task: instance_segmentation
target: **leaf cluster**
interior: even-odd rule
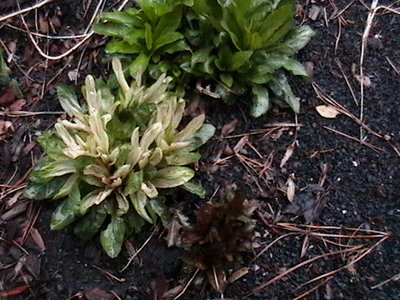
[[[285,70],[297,75],[307,77],[306,71],[301,64],[291,57],[306,45],[314,33],[308,26],[294,26],[295,0],[214,0],[170,1],[171,5],[165,8],[166,0],[154,0],[152,1],[138,1],[140,9],[132,8],[125,12],[116,12],[103,14],[102,18],[106,23],[97,24],[94,28],[97,33],[114,37],[105,50],[109,53],[133,54],[135,58],[130,65],[130,71],[132,76],[142,73],[148,74],[152,79],[165,72],[182,81],[182,75],[188,74],[194,77],[213,81],[216,86],[216,91],[225,102],[231,103],[239,99],[251,99],[251,114],[257,117],[269,110],[273,101],[288,104],[295,112],[299,112],[299,101],[294,95],[284,74]]]
[[[190,182],[196,172],[186,166],[199,160],[200,154],[195,151],[214,134],[214,127],[204,123],[204,115],[199,115],[182,128],[181,123],[185,102],[166,90],[170,79],[162,76],[150,87],[144,88],[137,80],[128,85],[119,60],[113,59],[113,69],[119,85],[118,90],[111,90],[105,82],[97,81],[91,76],[87,76],[83,92],[85,102],[80,104],[76,95],[70,87],[59,87],[58,93],[61,105],[71,120],[58,120],[54,130],[50,130],[38,139],[46,154],[31,173],[29,184],[25,191],[25,197],[41,200],[50,198],[63,200],[52,215],[51,229],[61,229],[76,221],[75,232],[81,238],[88,239],[102,229],[100,236],[101,244],[110,257],[116,257],[120,251],[124,238],[128,234],[139,231],[145,222],[154,224],[159,217],[165,225],[170,217],[163,201],[162,190],[178,187],[182,187],[203,197],[204,193],[202,188]]]
[[[231,198],[219,203],[207,203],[200,207],[195,213],[197,221],[195,225],[187,227],[183,233],[181,242],[183,246],[188,248],[188,253],[187,262],[200,270],[205,271],[210,282],[217,291],[223,285],[216,283],[217,278],[225,278],[225,271],[231,268],[237,267],[242,261],[241,253],[250,250],[254,235],[255,220],[250,217],[258,204],[254,201],[248,201],[242,194],[236,194]]]

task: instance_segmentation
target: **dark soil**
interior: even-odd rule
[[[326,129],[324,125],[359,139],[360,127],[344,115],[331,119],[322,118],[315,110],[315,106],[322,104],[310,83],[298,78],[291,78],[293,90],[302,100],[302,110],[296,121],[292,111],[278,108],[258,119],[251,119],[242,105],[228,107],[212,99],[201,99],[198,107],[190,108],[206,110],[208,122],[217,127],[216,137],[202,148],[203,159],[199,165],[198,178],[206,188],[209,197],[226,186],[235,184],[237,188],[262,203],[257,215],[258,252],[286,231],[278,227],[276,221],[304,224],[304,218],[283,213],[289,202],[282,191],[289,176],[293,176],[297,188],[295,200],[304,197],[315,198],[314,194],[301,190],[317,183],[322,173],[321,166],[328,165],[324,197],[314,205],[325,204],[321,213],[317,208],[313,224],[376,230],[392,233],[391,237],[376,247],[357,264],[334,275],[333,279],[311,293],[306,299],[400,299],[400,280],[394,280],[377,288],[372,287],[400,273],[400,160],[395,148],[400,149],[400,74],[389,64],[388,59],[400,70],[400,19],[398,15],[388,13],[376,16],[373,22],[364,63],[365,74],[371,78],[372,86],[365,90],[364,115],[366,124],[380,134],[387,136],[388,141],[367,134],[367,142],[382,150],[374,149]],[[193,273],[184,267],[181,250],[165,247],[165,233],[157,232],[127,270],[121,273],[129,258],[126,248],[117,260],[108,258],[100,248],[98,237],[86,244],[76,239],[70,230],[52,232],[48,228],[51,213],[55,205],[49,202],[28,204],[29,210],[13,220],[1,221],[0,260],[0,290],[7,290],[27,284],[31,287],[13,299],[71,299],[85,296],[89,299],[116,299],[114,293],[122,299],[163,299],[154,295],[161,290],[172,288],[188,281]],[[360,2],[355,2],[340,16],[347,22],[342,24],[340,39],[335,52],[338,30],[338,18],[328,19],[334,10],[332,6],[324,1],[316,1],[322,12],[315,21],[307,22],[318,34],[298,56],[300,61],[312,62],[314,66],[314,82],[326,93],[358,117],[359,112],[335,58],[339,59],[358,100],[359,84],[351,73],[352,64],[359,66],[361,39],[368,11]],[[292,235],[279,241],[260,257],[249,265],[250,273],[229,286],[224,296],[228,298],[243,299],[245,294],[290,268],[312,257],[337,250],[335,246],[323,243],[320,239],[312,238],[305,256],[300,258],[305,235]],[[40,149],[32,143],[36,132],[45,130],[54,122],[57,115],[38,115],[33,117],[7,118],[13,122],[16,131],[0,142],[0,183],[10,186],[21,184],[34,159],[40,156]],[[30,74],[33,80],[23,79],[28,102],[25,111],[59,111],[53,87],[63,83],[73,84],[66,75],[76,67],[82,52],[78,51],[73,56],[70,63],[41,94],[41,89],[44,77],[47,83],[70,59],[51,64],[46,68],[40,65]],[[301,268],[264,289],[253,294],[247,299],[293,299],[317,284],[299,288],[302,283],[347,264],[341,255],[327,257]],[[83,14],[80,1],[60,1],[38,11],[51,15],[59,6],[63,12],[58,34],[82,33],[82,24],[89,19],[78,20]],[[24,55],[25,47],[29,43],[25,34],[3,26],[0,37],[6,45],[17,37],[17,54],[22,59],[17,62],[24,71],[44,60],[33,51]],[[100,56],[102,41],[97,38],[89,43],[83,56],[78,84],[89,73],[104,74]],[[269,160],[267,171],[258,176],[263,167],[254,166],[254,171],[236,157],[228,158],[242,137],[235,136],[268,128],[272,123],[296,123],[300,126],[277,126],[274,132],[250,135],[248,142],[239,153],[264,165]],[[40,207],[40,213],[34,226],[40,234],[47,249],[42,253],[37,238],[29,237],[23,247],[28,254],[7,242],[19,237],[18,229],[25,228]],[[195,280],[180,299],[215,299],[221,297],[202,281]],[[153,229],[148,227],[143,233],[128,240],[136,250],[149,238]],[[0,195],[4,213],[11,208],[13,192],[7,195],[6,187]],[[178,197],[187,199],[184,209],[193,209],[203,202],[182,192]],[[296,139],[298,143],[294,153],[281,169],[280,164],[287,149]],[[228,137],[220,135],[224,125],[234,120],[239,120]],[[16,267],[24,256],[26,264],[20,273],[10,276],[8,271]],[[379,240],[359,239],[348,243],[372,246]],[[299,19],[307,14],[312,4],[303,4]],[[348,1],[334,1],[339,11],[346,7]],[[93,1],[87,12],[89,18],[97,1]],[[59,43],[55,44],[61,52],[69,46]],[[324,8],[329,22],[327,27],[323,13]],[[111,279],[105,272],[112,274],[118,278]],[[18,67],[10,65],[17,75]],[[247,261],[252,259],[254,255],[248,254]],[[21,23],[15,18],[16,27]]]

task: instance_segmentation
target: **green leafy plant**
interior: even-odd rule
[[[151,74],[153,78],[157,78],[163,73],[170,69],[170,64],[163,57],[184,51],[188,49],[183,40],[183,34],[177,31],[181,23],[183,9],[185,5],[189,6],[193,5],[193,0],[138,0],[141,10],[134,8],[129,9],[125,12],[102,13],[101,19],[108,22],[95,24],[94,29],[97,33],[115,37],[115,39],[108,44],[106,48],[106,53],[117,53],[132,54],[136,57],[129,67],[130,74],[134,77],[148,70]],[[174,76],[179,76],[180,72],[179,68],[175,68]]]
[[[9,74],[10,70],[5,61],[3,58],[3,50],[4,49],[0,48],[0,93],[8,89],[12,94],[18,96],[16,97],[22,98],[23,96],[18,83],[16,80],[11,78]]]
[[[293,93],[282,70],[290,71],[295,75],[308,76],[302,65],[290,57],[305,46],[314,33],[308,26],[294,27],[294,19],[295,1],[291,0],[269,1],[244,0],[228,1],[206,0],[196,0],[193,8],[197,17],[191,24],[191,29],[186,31],[186,36],[190,44],[199,48],[191,55],[190,66],[187,70],[196,74],[204,74],[218,81],[217,91],[225,101],[230,102],[236,98],[250,96],[252,100],[251,114],[256,117],[265,113],[271,106],[272,95],[277,99],[287,103],[295,112],[299,112],[299,102]],[[204,32],[209,32],[205,37]]]
[[[248,201],[242,194],[236,194],[219,203],[207,203],[200,207],[195,213],[197,220],[196,224],[193,226],[186,227],[182,235],[182,245],[188,249],[188,254],[186,262],[198,269],[205,272],[209,281],[216,291],[222,292],[226,286],[226,271],[229,269],[234,269],[240,266],[242,262],[242,253],[250,250],[254,237],[254,229],[256,221],[251,217],[258,204],[256,201]]]
[[[185,105],[185,101],[168,92],[167,86],[170,79],[163,76],[147,89],[134,80],[129,86],[124,75],[119,60],[113,59],[113,67],[119,86],[117,91],[110,90],[104,82],[94,80],[92,76],[87,76],[83,92],[85,103],[80,104],[72,89],[68,87],[59,88],[58,93],[61,105],[72,120],[58,120],[54,130],[50,130],[37,140],[45,151],[45,155],[31,173],[30,182],[25,191],[25,197],[39,200],[48,198],[63,199],[53,214],[51,222],[51,229],[61,229],[79,219],[75,227],[75,233],[80,237],[86,239],[91,237],[102,228],[107,227],[100,234],[101,244],[110,257],[116,257],[120,252],[123,240],[126,235],[140,230],[145,221],[153,224],[159,216],[165,225],[168,221],[169,215],[160,192],[164,189],[182,187],[201,196],[205,196],[203,189],[190,181],[195,173],[193,169],[184,166],[199,161],[200,154],[194,151],[207,141],[214,133],[214,126],[204,124],[204,114],[192,119],[184,128],[179,129]]]
[[[108,13],[102,17],[109,23],[96,25],[95,30],[99,33],[117,37],[106,46],[109,53],[134,53],[135,59],[131,66],[131,75],[146,71],[154,79],[164,72],[169,72],[170,76],[180,77],[181,83],[183,74],[189,74],[195,77],[215,82],[215,92],[226,102],[231,103],[241,99],[251,103],[251,114],[256,118],[269,110],[273,102],[288,104],[295,112],[299,112],[299,101],[293,93],[285,75],[285,70],[300,76],[308,77],[303,66],[291,57],[306,45],[314,33],[309,26],[294,26],[295,0],[208,0],[174,1],[166,14],[160,16],[153,12],[160,11],[165,12],[165,1],[139,1],[140,9],[133,8],[124,13]],[[156,42],[161,38],[170,44]],[[115,25],[119,28],[127,28],[123,30],[114,30]]]

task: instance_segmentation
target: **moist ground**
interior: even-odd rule
[[[400,19],[396,14],[377,15],[373,23],[364,63],[365,73],[371,80],[372,87],[365,89],[364,118],[366,124],[381,135],[387,135],[389,142],[367,133],[367,142],[380,149],[374,149],[327,129],[328,127],[359,139],[360,126],[342,114],[330,120],[321,117],[314,108],[322,103],[310,83],[298,78],[291,78],[293,90],[302,100],[302,108],[297,120],[289,109],[275,109],[266,115],[257,119],[250,118],[243,103],[229,107],[217,101],[201,96],[197,106],[192,105],[191,111],[204,110],[207,115],[207,121],[217,127],[216,137],[201,149],[203,158],[198,167],[198,178],[205,187],[209,197],[227,185],[235,184],[239,189],[263,204],[257,215],[260,248],[253,250],[257,253],[285,231],[276,227],[276,220],[298,224],[304,224],[304,218],[283,213],[289,202],[282,191],[289,176],[293,174],[297,188],[296,198],[307,192],[301,190],[317,183],[322,173],[321,166],[329,166],[324,187],[323,210],[312,224],[377,230],[394,233],[357,264],[334,275],[334,278],[309,295],[307,299],[400,299],[400,282],[394,280],[374,289],[370,288],[400,273],[400,242],[398,236],[400,229],[400,179],[399,156],[393,147],[400,147],[400,108],[398,104],[400,92],[399,74],[389,62],[400,69]],[[77,240],[69,229],[55,232],[49,230],[48,225],[55,204],[48,201],[28,204],[26,213],[1,223],[3,231],[0,256],[2,265],[0,290],[8,290],[28,283],[29,289],[13,299],[59,299],[78,298],[80,293],[90,299],[115,299],[113,292],[123,299],[154,299],[154,290],[161,290],[168,280],[170,289],[188,281],[192,274],[181,261],[182,251],[164,246],[165,233],[158,231],[125,272],[119,272],[126,264],[129,256],[126,248],[118,259],[109,259],[100,248],[97,237],[85,244]],[[356,105],[337,62],[339,60],[357,99],[360,98],[359,83],[352,74],[351,65],[359,66],[361,39],[368,11],[360,2],[355,2],[340,15],[344,20],[338,41],[338,19],[328,19],[334,10],[330,3],[318,2],[322,14],[314,21],[306,21],[318,34],[298,56],[299,61],[313,62],[314,70],[314,81],[322,91],[333,98],[358,117],[360,108]],[[326,245],[319,239],[311,239],[306,256],[300,257],[305,235],[293,235],[279,241],[254,262],[248,264],[250,273],[229,286],[224,296],[228,298],[243,299],[243,295],[277,275],[307,259],[337,249]],[[11,186],[21,183],[31,165],[32,158],[40,157],[40,147],[27,147],[34,139],[36,131],[42,131],[53,124],[58,115],[36,115],[32,117],[10,118],[16,131],[0,144],[1,183]],[[301,268],[264,289],[252,295],[247,299],[292,299],[311,288],[296,289],[304,282],[346,264],[339,255],[325,258]],[[33,80],[25,92],[29,96],[26,111],[60,111],[53,87],[62,83],[72,83],[68,77],[82,51],[74,53],[72,63],[41,93],[43,78],[47,82],[68,62],[67,58],[58,63],[50,63],[46,69],[41,64],[32,73]],[[25,34],[2,26],[1,38],[6,44],[15,39],[21,67],[25,70],[43,60],[33,49],[24,61],[24,48],[29,42]],[[84,51],[82,62],[88,66],[81,72],[80,83],[86,73],[103,74],[101,42],[98,38]],[[63,11],[61,33],[81,29],[78,24],[81,6],[77,1],[63,2],[59,5]],[[43,253],[37,238],[28,237],[23,250],[3,240],[12,241],[20,236],[17,229],[23,228],[37,215],[35,226],[47,249]],[[245,157],[263,164],[268,161],[268,169],[260,178],[256,175],[262,169],[252,169],[236,156],[230,158],[232,151],[244,135],[265,128],[263,133],[248,135],[248,142],[239,153]],[[180,299],[213,299],[221,297],[204,283],[195,281]],[[181,192],[177,198],[169,200],[172,207],[183,199],[182,209],[189,211],[199,206],[203,201]],[[150,226],[139,235],[128,239],[136,250],[149,238],[153,230]],[[296,139],[298,143],[293,154],[281,169],[280,164],[288,148]],[[238,121],[232,132],[223,136],[220,131],[234,120]],[[8,209],[7,205],[14,194],[2,197],[4,213]],[[334,1],[339,11],[348,5],[348,1]],[[353,242],[372,246],[377,241],[364,239]],[[289,123],[289,125],[275,125],[276,131],[268,132],[269,124]],[[19,263],[22,271],[15,275],[10,273]],[[46,7],[51,14],[56,8],[56,3]],[[312,5],[303,4],[306,15]],[[69,45],[57,44],[61,51]],[[113,279],[104,272],[108,272],[118,277]],[[328,27],[323,12],[325,8],[328,22]],[[249,262],[254,256],[250,254],[246,258]],[[95,2],[87,12],[92,12]]]

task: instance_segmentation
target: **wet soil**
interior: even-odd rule
[[[365,89],[364,121],[373,130],[386,137],[388,141],[366,133],[366,141],[377,148],[373,148],[327,129],[328,127],[358,139],[360,134],[360,126],[342,114],[332,120],[323,118],[315,111],[315,106],[323,104],[316,94],[311,83],[299,78],[291,78],[292,87],[302,102],[301,113],[296,117],[287,109],[275,109],[259,119],[250,119],[244,105],[226,106],[214,100],[201,97],[200,106],[207,114],[207,121],[217,127],[216,137],[201,149],[203,158],[198,167],[198,178],[205,187],[209,197],[226,186],[234,184],[241,190],[263,203],[257,215],[258,248],[253,251],[258,252],[281,235],[290,232],[277,227],[277,221],[304,224],[304,217],[285,214],[285,209],[289,203],[283,190],[289,176],[295,179],[297,199],[306,193],[302,189],[318,183],[324,166],[328,166],[323,196],[324,206],[313,225],[370,229],[393,233],[387,240],[373,248],[360,262],[335,274],[332,279],[309,294],[305,299],[400,299],[400,281],[393,280],[377,288],[372,287],[398,274],[400,262],[400,158],[395,149],[400,149],[400,108],[398,104],[400,92],[400,75],[391,64],[400,69],[400,18],[393,14],[376,15],[373,22],[364,63],[365,73],[371,80],[371,87]],[[113,292],[122,299],[163,299],[154,296],[155,291],[165,288],[169,280],[169,289],[188,281],[192,273],[183,266],[181,250],[166,247],[163,232],[157,232],[126,271],[120,272],[130,258],[126,248],[118,259],[110,259],[101,250],[96,236],[90,243],[83,243],[76,239],[70,229],[54,232],[47,229],[54,204],[47,201],[33,204],[32,211],[41,210],[35,225],[43,240],[47,249],[42,253],[32,241],[24,246],[32,258],[31,265],[39,269],[29,281],[30,288],[14,299],[71,299],[85,296],[89,299],[117,299]],[[341,32],[338,40],[339,18],[329,19],[334,10],[333,5],[319,0],[316,5],[322,10],[316,21],[306,21],[318,34],[298,56],[300,61],[312,62],[314,69],[314,81],[324,93],[333,98],[354,115],[359,116],[360,106],[356,104],[337,62],[339,60],[357,99],[360,99],[359,83],[352,74],[352,64],[359,66],[361,39],[368,11],[360,2],[355,2],[341,14]],[[232,284],[224,294],[224,298],[243,299],[245,294],[292,267],[312,257],[339,249],[317,238],[311,238],[304,257],[300,258],[305,239],[305,235],[290,235],[279,241],[253,262],[249,262],[250,273]],[[57,116],[35,116],[33,117],[12,119],[16,132],[0,144],[1,182],[10,185],[19,184],[30,167],[31,159],[41,154],[37,146],[15,160],[9,158],[16,154],[9,148],[22,140],[25,148],[34,138],[34,132],[48,128]],[[349,257],[329,256],[301,268],[263,289],[252,294],[248,299],[293,299],[317,284],[299,288],[300,285],[317,276],[347,264]],[[216,299],[223,298],[202,281],[196,279],[180,299]],[[52,86],[48,86],[43,98],[24,108],[31,111],[59,111]],[[90,68],[82,70],[81,82],[86,72],[103,73],[99,57],[85,54],[82,59]],[[149,226],[139,235],[128,239],[131,246],[138,250],[154,230]],[[249,165],[231,152],[248,132],[248,140],[239,153],[244,157],[257,162]],[[185,209],[192,209],[201,204],[201,200],[183,193],[178,197],[187,199]],[[8,290],[23,283],[13,281],[4,275],[0,288]],[[69,82],[67,73],[77,66],[71,65],[55,80],[54,85]],[[285,165],[279,167],[288,147],[297,141],[294,152]],[[360,239],[346,242],[350,245],[361,244],[371,247],[378,241],[373,239]],[[230,134],[222,135],[223,126],[234,120],[238,122]],[[79,6],[75,0],[63,8],[67,14]],[[101,43],[89,47],[88,53],[101,53]],[[334,1],[339,12],[348,5],[348,1]],[[299,19],[311,10],[312,4],[304,4]],[[40,70],[32,75],[37,76],[38,88],[45,71]],[[8,28],[3,36],[9,42],[12,31]],[[55,72],[65,61],[48,69]],[[28,42],[22,33],[18,33],[18,40]],[[3,222],[1,226],[5,233],[10,226]],[[61,23],[74,26],[65,17]],[[14,253],[13,258],[20,259],[24,254]],[[248,262],[255,256],[250,254],[246,257]],[[17,55],[24,48],[19,44]],[[29,65],[27,61],[21,61],[22,66]],[[175,200],[171,200],[171,206],[178,204]],[[8,196],[1,201],[9,202]],[[107,272],[117,277],[112,279]],[[75,59],[82,53],[77,51]]]

